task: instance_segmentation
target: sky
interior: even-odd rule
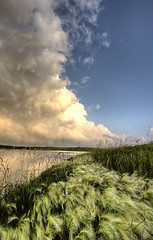
[[[153,20],[153,0],[42,0],[0,0],[0,128],[0,144],[22,145],[63,146],[100,146],[105,147],[118,145],[122,143],[131,144],[138,140],[142,143],[153,139],[153,43],[153,30],[152,26]]]

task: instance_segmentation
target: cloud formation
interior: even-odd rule
[[[63,30],[63,24],[61,16],[55,14],[59,4],[63,3],[65,6],[71,3],[67,0],[60,1],[42,0],[21,0],[1,0],[0,3],[0,91],[0,104],[1,108],[0,115],[0,143],[7,144],[26,144],[49,145],[60,145],[63,138],[66,145],[82,145],[95,146],[100,140],[104,144],[107,138],[112,144],[114,136],[106,127],[101,124],[97,126],[92,122],[86,120],[87,113],[83,105],[72,91],[67,88],[70,80],[61,78],[62,75],[65,71],[64,65],[68,60],[73,46],[69,38],[69,31]],[[100,0],[93,1],[81,0],[75,2],[81,11],[85,11],[84,16],[92,15],[90,22],[95,24],[99,8]],[[85,63],[93,63],[93,58],[86,58]],[[74,13],[73,7],[70,11]]]
[[[152,139],[153,139],[153,126],[152,124],[149,128],[147,135],[149,137]]]
[[[83,84],[86,84],[90,79],[90,77],[88,76],[84,76],[81,80],[82,85]]]
[[[101,46],[99,47],[104,47],[109,49],[111,46],[112,42],[110,33],[106,32],[104,32],[97,34],[95,37],[95,39],[99,42],[97,43]]]
[[[64,27],[67,31],[69,38],[73,45],[76,45],[81,42],[83,46],[87,46],[91,45],[92,42],[94,37],[92,31],[91,26],[95,25],[96,26],[97,25],[97,21],[98,15],[101,10],[103,10],[103,0],[73,0],[75,1],[67,0],[57,0],[55,1],[54,2],[54,6],[55,10],[59,16],[62,16],[62,23]]]
[[[101,108],[100,104],[94,104],[96,105],[93,104],[87,107],[87,111],[91,112],[91,111],[95,110],[99,110]]]
[[[108,33],[107,32],[103,32],[105,33],[102,33],[101,40],[102,41],[102,45],[107,48],[110,48],[111,44],[110,38]]]
[[[94,62],[93,56],[92,58],[91,56],[89,57],[84,58],[82,64],[83,62],[83,65],[90,67]]]

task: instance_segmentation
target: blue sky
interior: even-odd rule
[[[152,0],[42,0],[0,0],[0,7],[0,134],[0,144],[71,146],[96,146],[100,144],[102,147],[117,146],[121,142],[131,144],[135,143],[137,139],[141,137],[142,142],[153,139],[153,59],[153,4]]]
[[[77,91],[76,93],[80,100],[88,110],[89,105],[94,107],[88,113],[87,119],[93,121],[97,124],[102,123],[106,126],[113,132],[119,134],[124,134],[135,135],[139,137],[145,136],[153,122],[153,63],[153,30],[152,26],[153,20],[153,2],[148,0],[115,0],[117,1],[109,0],[104,4],[105,8],[98,16],[97,26],[91,26],[94,33],[94,37],[92,43],[84,49],[78,45],[73,51],[73,57],[75,61],[74,66],[67,66],[67,74],[72,82],[72,87]],[[79,63],[79,57],[84,58],[93,57],[93,62],[90,66]],[[81,87],[73,85],[73,83],[81,83],[82,77],[88,76],[88,82]],[[102,35],[106,36],[107,46],[103,42]],[[96,109],[97,104],[101,105],[100,109]]]

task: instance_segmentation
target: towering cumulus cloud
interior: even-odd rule
[[[58,1],[48,0],[1,0],[0,3],[0,143],[19,144],[43,144],[56,145],[61,143],[61,139],[65,140],[65,144],[78,145],[95,145],[100,141],[105,141],[108,136],[110,140],[114,136],[107,128],[102,125],[95,126],[94,123],[86,120],[86,111],[83,105],[79,101],[75,94],[67,88],[69,80],[60,78],[64,71],[64,65],[69,57],[72,48],[68,36],[69,33],[63,30],[61,17],[54,12],[57,8]],[[96,22],[96,10],[98,7],[98,1],[93,1],[95,3],[93,7],[93,14],[91,20]],[[76,2],[80,5],[80,9],[84,10],[86,1],[80,1]],[[88,1],[88,10],[92,11],[92,1]],[[68,4],[68,1],[62,1],[63,4]]]

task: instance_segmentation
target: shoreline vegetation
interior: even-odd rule
[[[103,149],[97,148],[83,155],[79,155],[45,170],[38,176],[23,184],[9,185],[4,194],[0,196],[0,240],[98,240],[153,240],[153,143],[148,144],[107,149]]]
[[[19,149],[24,150],[48,150],[63,151],[91,151],[96,148],[86,147],[63,147],[65,146],[60,147],[44,146],[20,146],[4,145],[0,145],[0,149],[15,150],[15,149],[17,150],[21,150]]]
[[[8,145],[0,144],[0,149],[5,149],[9,150],[9,149],[13,150],[17,149],[15,150],[46,150],[69,151],[85,151],[89,152],[94,151],[98,149],[103,150],[114,149],[118,149],[123,148],[121,149],[134,147],[141,148],[142,146],[143,150],[145,146],[153,146],[153,141],[151,141],[148,143],[140,144],[136,141],[135,145],[125,145],[121,143],[120,145],[109,146],[106,148],[100,147],[100,143],[99,146],[97,143],[97,147],[86,147],[72,146],[74,147],[68,146],[38,146],[32,145],[34,146],[28,146]]]

